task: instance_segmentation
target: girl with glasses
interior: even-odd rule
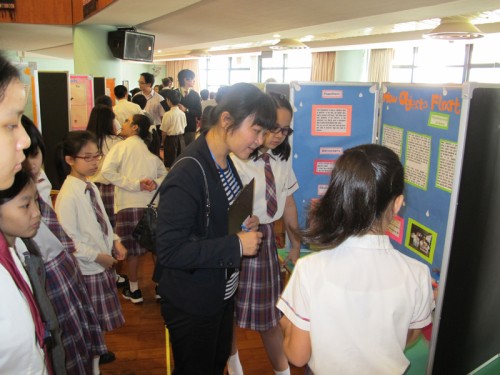
[[[279,324],[281,314],[275,306],[283,287],[283,281],[280,277],[280,264],[278,258],[274,227],[274,222],[282,218],[291,244],[291,248],[285,262],[289,261],[296,262],[300,252],[300,241],[296,233],[298,227],[297,210],[293,194],[299,187],[291,166],[289,137],[292,133],[290,126],[293,112],[290,103],[283,95],[270,93],[276,112],[276,126],[266,134],[263,145],[251,155],[250,160],[242,160],[233,154],[232,159],[244,184],[255,178],[255,194],[253,211],[260,221],[260,230],[263,234],[263,240],[257,256],[242,259],[239,287],[236,296],[236,323],[239,327],[258,331],[276,374],[290,374],[289,365],[282,348],[283,337]],[[236,346],[236,338],[234,335],[232,354],[228,362],[229,375],[243,374]]]

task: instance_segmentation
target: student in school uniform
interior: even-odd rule
[[[181,97],[179,92],[174,90],[166,90],[166,100],[170,110],[164,114],[160,128],[162,135],[162,141],[164,152],[164,163],[166,168],[170,168],[173,164],[175,159],[180,155],[185,146],[183,134],[187,124],[186,116],[179,108]]]
[[[59,220],[64,230],[73,241],[76,250],[74,254],[78,262],[86,287],[99,322],[103,331],[111,331],[123,325],[124,321],[120,303],[118,299],[115,279],[112,268],[118,260],[125,259],[127,251],[121,242],[119,237],[115,235],[96,186],[86,178],[97,172],[98,163],[102,156],[98,149],[97,141],[94,135],[87,131],[76,131],[68,133],[62,143],[58,145],[57,156],[58,169],[67,176],[60,190],[56,200],[55,209]],[[110,356],[114,356],[110,351]]]
[[[231,349],[234,307],[234,297],[238,284],[240,260],[242,256],[252,256],[256,254],[262,235],[257,231],[258,221],[255,215],[244,221],[249,232],[228,233],[228,209],[243,186],[229,156],[230,151],[244,159],[261,145],[265,131],[273,127],[275,122],[275,111],[272,100],[254,86],[246,83],[239,83],[231,86],[225,101],[212,108],[207,116],[207,131],[185,149],[160,188],[161,197],[158,209],[157,254],[162,269],[159,289],[164,301],[162,305],[162,314],[169,329],[175,365],[174,374],[203,374],[222,375]]]
[[[34,182],[26,171],[22,170],[15,174],[14,184],[9,189],[0,191],[0,229],[7,241],[10,248],[17,253],[13,256],[23,264],[31,286],[34,298],[38,306],[43,323],[41,327],[44,345],[44,350],[47,357],[47,369],[51,375],[67,375],[65,367],[65,354],[61,342],[61,331],[52,305],[45,290],[45,269],[39,252],[29,239],[36,233],[40,224],[40,213],[36,200],[36,190]]]
[[[145,208],[150,202],[156,190],[166,176],[167,172],[161,160],[148,149],[147,145],[151,138],[149,130],[151,124],[147,116],[140,114],[132,115],[123,125],[122,132],[126,139],[113,147],[108,154],[102,168],[102,175],[115,186],[116,232],[121,238],[128,251],[127,263],[128,267],[129,285],[123,289],[122,296],[135,304],[143,302],[142,292],[139,287],[138,279],[139,265],[139,257],[147,252],[132,236],[132,232],[141,218]]]
[[[387,234],[388,227],[404,202],[404,169],[396,153],[381,145],[369,144],[346,149],[334,165],[327,191],[317,204],[313,205],[309,213],[309,227],[303,231],[303,240],[322,250],[299,260],[290,279],[277,304],[284,315],[280,323],[284,333],[283,348],[290,362],[300,367],[307,364],[312,373],[319,375],[341,374],[346,375],[368,374],[373,375],[406,374],[409,364],[403,350],[418,338],[422,329],[432,322],[432,311],[435,306],[429,267],[393,248]]]
[[[291,166],[289,137],[293,131],[290,127],[293,111],[289,101],[282,94],[272,93],[270,95],[276,108],[276,127],[267,133],[262,146],[252,154],[248,160],[242,160],[232,155],[233,161],[244,184],[255,178],[255,194],[253,212],[259,218],[263,241],[257,257],[242,258],[239,287],[236,296],[236,324],[240,327],[258,331],[274,370],[277,375],[289,375],[290,371],[287,359],[282,348],[282,333],[279,324],[281,314],[275,305],[283,289],[274,230],[274,222],[282,217],[292,247],[286,261],[296,262],[300,252],[300,239],[296,232],[298,226],[297,209],[293,194],[298,188],[297,180]],[[234,336],[232,354],[228,362],[228,371],[230,375],[243,375],[243,370],[239,360],[236,344],[236,336]]]
[[[2,299],[9,302],[0,304],[0,373],[25,374],[47,374],[43,349],[43,337],[36,333],[43,333],[37,328],[41,322],[40,312],[34,300],[32,291],[26,274],[13,249],[10,249],[4,235],[0,232],[0,285],[2,285]],[[21,163],[25,158],[22,150],[30,145],[29,138],[20,123],[20,119],[26,104],[26,90],[19,77],[19,71],[0,53],[0,149],[2,153],[0,160],[0,190],[9,189],[13,184],[15,175],[21,168]]]
[[[60,326],[62,330],[62,342],[66,355],[65,367],[68,373],[78,375],[99,374],[99,357],[107,353],[102,330],[88,295],[82,275],[73,254],[75,250],[73,242],[63,230],[52,207],[52,202],[49,195],[51,184],[42,168],[45,152],[45,148],[41,134],[31,120],[24,115],[21,121],[30,138],[32,144],[25,151],[26,158],[23,164],[35,182],[38,192],[38,202],[42,218],[39,230],[32,239],[38,248],[45,267],[47,281],[45,285],[48,296],[53,306]]]

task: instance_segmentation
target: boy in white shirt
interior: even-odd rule
[[[183,137],[185,129],[187,125],[186,116],[184,112],[182,112],[178,106],[181,100],[181,96],[179,92],[174,90],[166,90],[166,100],[170,110],[163,115],[162,122],[160,128],[162,132],[162,141],[164,152],[164,163],[165,167],[170,168],[176,158],[182,151],[185,147],[184,139]]]

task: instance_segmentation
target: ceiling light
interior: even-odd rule
[[[210,57],[211,55],[207,50],[203,49],[193,49],[195,50],[191,50],[187,55],[189,57]]]
[[[448,40],[464,40],[471,39],[480,38],[484,36],[482,32],[467,19],[463,17],[451,17],[447,18],[444,18],[441,20],[441,24],[434,29],[430,32],[424,35],[425,38]]]
[[[270,46],[268,47],[274,50],[278,50],[297,49],[303,49],[308,48],[308,46],[301,42],[297,40],[293,39],[281,39],[278,43]]]

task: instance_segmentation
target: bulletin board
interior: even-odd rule
[[[328,186],[331,172],[335,162],[345,149],[364,144],[375,142],[378,96],[378,84],[349,84],[298,82],[292,82],[290,86],[291,102],[294,112],[292,125],[293,129],[292,165],[300,187],[294,194],[297,205],[300,227],[305,227],[307,219],[307,212],[310,205],[324,194]]]
[[[44,167],[48,177],[54,189],[59,189],[62,183],[55,160],[57,146],[63,139],[69,131],[70,108],[69,81],[69,72],[52,72],[36,71],[36,84],[37,102],[39,103],[40,127],[46,150]]]
[[[90,113],[94,105],[94,98],[93,79],[91,76],[83,75],[70,75],[70,110],[71,116],[70,129],[71,131],[80,130],[86,130]]]
[[[382,89],[382,101],[380,139],[381,144],[390,148],[399,155],[405,170],[405,200],[402,209],[391,225],[389,235],[395,248],[409,256],[422,261],[430,267],[433,277],[439,279],[444,250],[458,145],[459,124],[462,113],[462,86],[434,86],[391,84],[383,84]]]

